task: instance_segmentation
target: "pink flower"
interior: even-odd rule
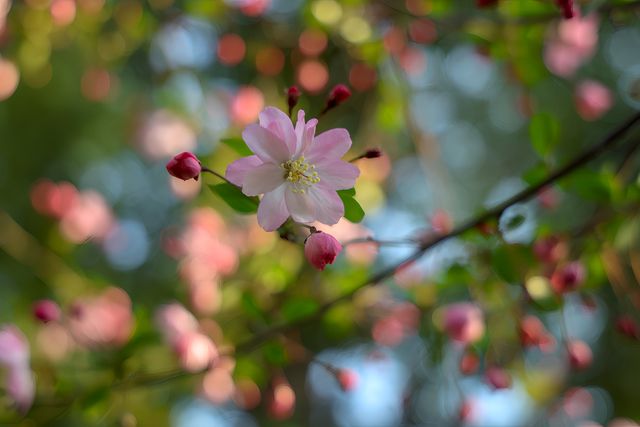
[[[612,107],[613,101],[610,90],[599,82],[591,80],[587,80],[582,82],[577,86],[575,94],[575,101],[578,114],[585,120],[590,121],[596,120],[606,113]]]
[[[314,232],[306,239],[304,251],[307,259],[316,269],[324,270],[325,266],[334,262],[338,254],[341,252],[342,248],[341,244],[331,235],[323,232]]]
[[[56,302],[51,300],[39,300],[34,303],[33,308],[33,315],[39,320],[44,323],[46,323],[59,320],[61,313],[60,308]]]
[[[585,279],[586,272],[584,267],[580,261],[574,261],[559,268],[553,273],[550,280],[551,280],[552,287],[556,293],[560,294],[576,290],[582,283]]]
[[[509,373],[505,370],[499,367],[494,366],[487,369],[485,373],[485,378],[488,384],[489,384],[495,389],[506,389],[511,387],[512,383],[512,379]]]
[[[184,180],[194,179],[197,180],[202,170],[200,162],[196,156],[189,152],[184,152],[177,155],[167,163],[166,168],[169,174],[177,178]]]
[[[268,107],[259,114],[259,124],[248,125],[243,134],[243,138],[255,155],[239,159],[228,166],[226,176],[229,181],[241,187],[244,194],[250,196],[264,194],[258,209],[258,222],[267,231],[274,231],[291,216],[294,221],[301,223],[319,222],[330,225],[337,223],[344,214],[344,205],[335,190],[352,188],[359,173],[358,168],[340,159],[350,148],[351,140],[347,129],[332,129],[314,137],[317,119],[312,119],[305,123],[305,112],[300,109],[295,129],[288,115],[273,107]]]
[[[88,348],[120,347],[127,343],[133,332],[135,325],[135,319],[132,312],[131,300],[124,290],[114,287],[109,287],[98,296],[77,300],[72,306],[68,319],[69,330],[77,343]]]
[[[0,328],[0,364],[7,368],[6,382],[5,385],[8,395],[14,400],[19,410],[24,413],[31,407],[35,391],[34,379],[29,366],[30,352],[28,342],[26,338],[18,328],[12,325],[5,325]]]

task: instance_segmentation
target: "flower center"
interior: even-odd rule
[[[290,187],[292,192],[297,193],[304,194],[307,188],[321,181],[315,169],[315,165],[309,164],[305,159],[303,155],[297,159],[285,162],[280,165],[284,170],[284,178],[291,184]]]

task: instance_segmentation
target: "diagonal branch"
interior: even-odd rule
[[[329,309],[342,302],[350,299],[361,289],[379,284],[383,280],[391,276],[398,270],[422,257],[429,249],[442,242],[458,236],[487,222],[500,216],[505,210],[511,206],[529,199],[534,196],[541,190],[560,179],[566,176],[610,149],[636,124],[640,121],[640,113],[637,113],[621,125],[597,144],[587,149],[567,164],[550,174],[546,178],[535,184],[528,187],[519,193],[456,228],[447,234],[436,236],[422,245],[413,253],[405,259],[398,263],[388,267],[375,274],[348,292],[323,304],[314,312],[295,321],[282,323],[265,330],[246,341],[236,346],[236,353],[245,353],[250,352],[258,347],[264,342],[280,334],[312,322],[323,316]],[[640,140],[636,140],[632,145],[640,145]]]

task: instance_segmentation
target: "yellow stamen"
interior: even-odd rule
[[[284,171],[284,178],[292,184],[290,187],[292,192],[302,194],[306,194],[306,189],[314,184],[317,184],[320,180],[318,173],[314,170],[316,165],[309,164],[305,159],[303,155],[297,159],[285,162],[280,165]]]

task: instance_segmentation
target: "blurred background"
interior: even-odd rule
[[[30,360],[26,376],[16,379],[9,368],[0,370],[0,425],[51,426],[408,426],[634,426],[621,418],[640,419],[640,346],[635,329],[640,303],[638,163],[630,140],[524,203],[511,206],[495,223],[442,243],[377,287],[368,287],[319,316],[312,316],[321,304],[357,287],[369,274],[400,261],[414,250],[411,246],[348,245],[335,264],[320,274],[305,262],[301,247],[260,229],[254,215],[240,216],[208,189],[215,176],[183,182],[167,175],[165,164],[176,153],[192,150],[209,167],[220,172],[240,156],[220,139],[239,136],[268,104],[286,110],[286,88],[296,84],[302,92],[299,105],[311,117],[318,116],[333,85],[346,84],[354,93],[349,100],[320,118],[318,131],[344,126],[354,139],[349,158],[375,146],[385,151],[381,158],[358,160],[357,198],[367,214],[363,222],[323,228],[341,241],[370,236],[383,240],[442,234],[527,187],[602,139],[640,108],[640,1],[577,0],[577,16],[565,21],[553,0],[504,0],[491,7],[469,0],[0,0],[0,324],[17,326],[29,344]],[[271,325],[311,316],[312,320],[249,351],[232,350]],[[579,269],[580,291],[557,296],[553,276],[569,266]],[[540,318],[546,344],[522,342],[523,318]],[[448,327],[451,316],[465,319],[457,334]],[[35,401],[28,402],[30,378],[35,379]],[[23,390],[26,409],[15,410]],[[575,341],[585,348],[565,354]]]

